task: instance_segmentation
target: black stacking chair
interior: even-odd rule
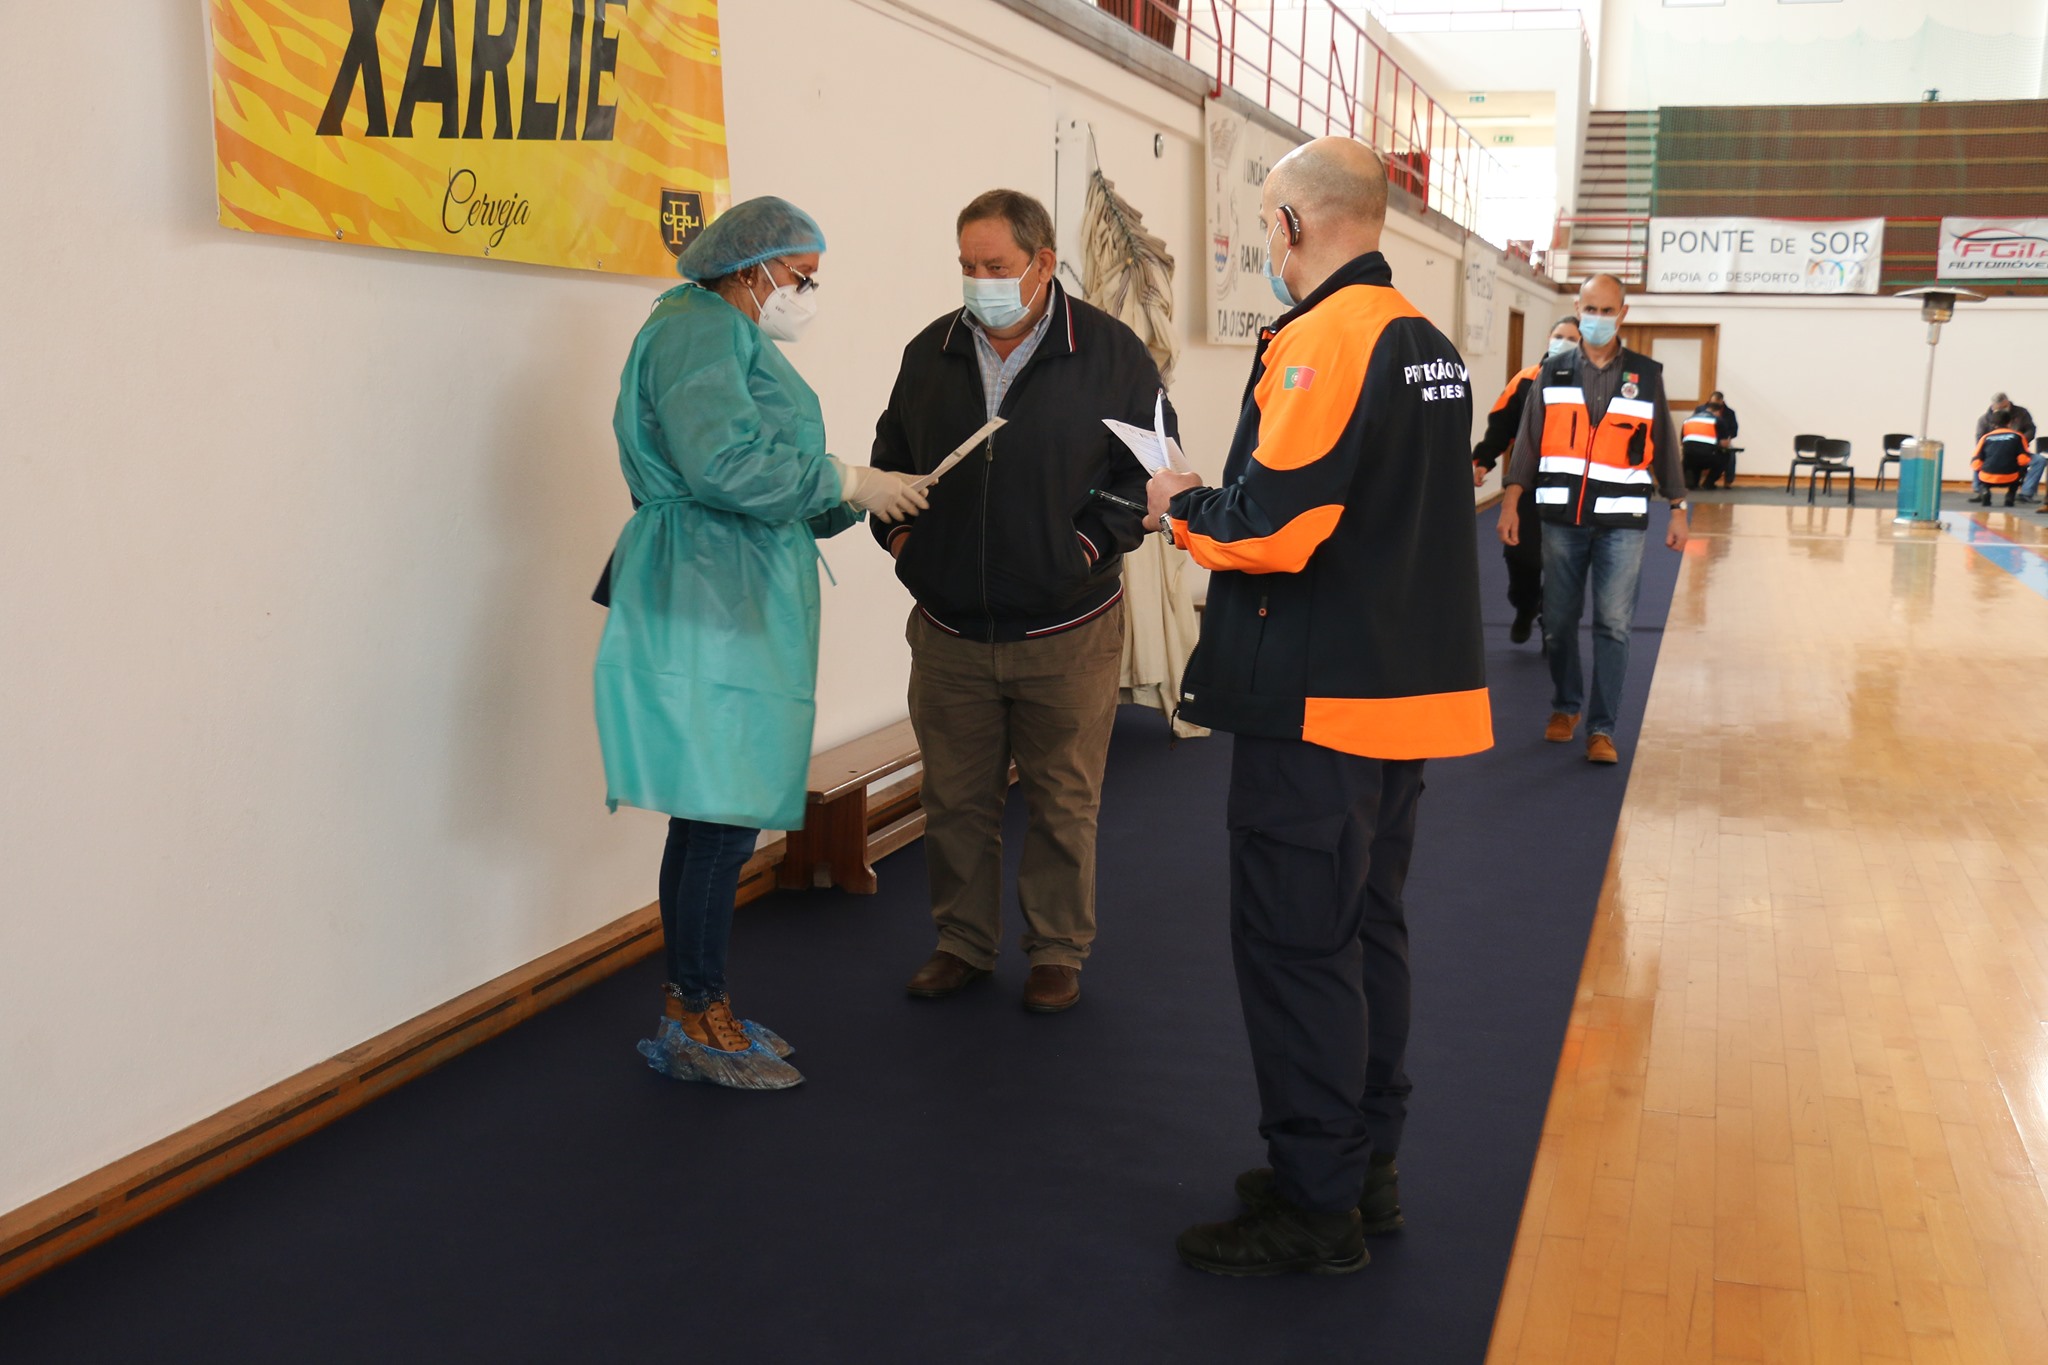
[[[1881,493],[1885,485],[1885,469],[1887,465],[1901,463],[1903,443],[1913,437],[1904,433],[1890,433],[1883,437],[1882,454],[1874,488]]]
[[[1793,492],[1798,470],[1803,466],[1814,466],[1817,462],[1816,448],[1827,438],[1814,434],[1800,434],[1794,436],[1794,457],[1788,472],[1785,493]]]
[[[1821,438],[1809,468],[1809,504],[1813,504],[1816,482],[1825,479],[1825,493],[1832,497],[1832,476],[1839,471],[1847,477],[1847,500],[1850,506],[1855,506],[1854,474],[1851,462],[1851,443],[1846,440]]]

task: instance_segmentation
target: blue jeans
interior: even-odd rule
[[[699,1012],[726,996],[725,971],[732,918],[740,873],[754,851],[758,830],[672,817],[659,877],[659,897],[669,983],[689,1011]]]
[[[1553,687],[1552,710],[1567,715],[1579,714],[1586,699],[1579,647],[1579,626],[1589,585],[1593,600],[1593,675],[1587,733],[1613,736],[1629,657],[1630,633],[1638,595],[1645,529],[1584,527],[1551,524],[1543,530],[1544,590],[1543,626]]]
[[[2042,481],[2044,472],[2048,472],[2048,454],[2034,454],[2025,472],[2019,491],[2021,496],[2031,497],[2035,495]]]

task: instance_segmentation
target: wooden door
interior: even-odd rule
[[[1718,325],[1625,324],[1622,330],[1623,345],[1660,362],[1664,368],[1664,379],[1668,403],[1674,414],[1684,415],[1717,389]]]
[[[1523,358],[1525,316],[1522,311],[1511,309],[1508,314],[1506,358],[1506,372],[1503,382],[1505,386],[1525,365]]]

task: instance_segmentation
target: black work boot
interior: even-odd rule
[[[1510,628],[1510,639],[1512,643],[1520,644],[1525,642],[1530,638],[1532,626],[1536,616],[1536,611],[1526,608],[1518,608]]]
[[[1232,1276],[1262,1276],[1295,1273],[1334,1275],[1354,1273],[1369,1263],[1355,1210],[1327,1214],[1300,1208],[1276,1197],[1269,1203],[1227,1222],[1197,1225],[1184,1231],[1177,1240],[1177,1251],[1184,1264],[1207,1273]]]
[[[1379,1235],[1399,1231],[1404,1225],[1399,1199],[1398,1170],[1393,1154],[1373,1156],[1358,1208],[1363,1235]],[[1236,1185],[1237,1194],[1247,1206],[1255,1209],[1278,1199],[1272,1168],[1258,1168],[1239,1175]]]

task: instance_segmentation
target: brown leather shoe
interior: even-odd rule
[[[1614,764],[1618,762],[1618,752],[1610,736],[1596,733],[1590,736],[1587,745],[1587,758],[1589,762],[1601,764]]]
[[[1079,968],[1052,964],[1038,964],[1031,967],[1022,997],[1023,1006],[1030,1011],[1048,1013],[1064,1011],[1077,1003],[1080,995],[1078,980]]]
[[[1572,738],[1580,717],[1575,714],[1552,713],[1544,733],[1544,740],[1555,743],[1566,743]]]
[[[936,950],[907,983],[906,990],[911,997],[934,999],[949,997],[973,981],[989,975],[989,970],[975,967],[958,956],[943,950]]]
[[[751,1047],[752,1042],[732,1014],[728,1001],[713,1000],[702,1013],[689,1011],[677,997],[664,991],[664,1008],[666,1016],[680,1024],[684,1033],[700,1045],[722,1052],[743,1052]]]

